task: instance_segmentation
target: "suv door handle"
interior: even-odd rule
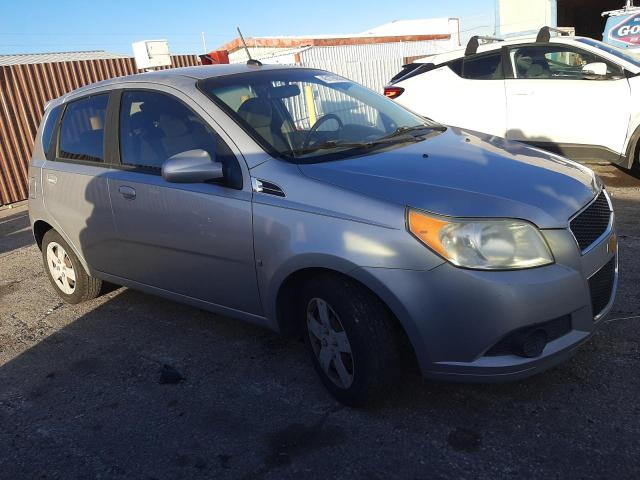
[[[513,91],[513,95],[520,96],[528,96],[533,95],[533,91],[529,90],[515,90],[517,91]]]
[[[136,191],[134,188],[127,186],[120,186],[118,190],[122,197],[129,200],[132,200],[136,198]]]
[[[54,185],[57,184],[57,179],[56,175],[49,173],[47,175],[47,182]]]

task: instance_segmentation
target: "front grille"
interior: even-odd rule
[[[584,251],[606,232],[609,225],[612,212],[605,194],[604,189],[598,196],[596,200],[570,222],[570,228],[581,250]]]
[[[589,279],[589,287],[591,298],[592,309],[594,317],[598,316],[606,307],[611,299],[613,289],[615,281],[615,276],[616,258],[614,257]]]
[[[497,343],[486,352],[484,356],[494,356],[509,355],[513,354],[520,355],[520,342],[528,335],[538,331],[543,331],[546,335],[546,343],[553,341],[567,334],[571,331],[571,315],[564,315],[564,316],[542,323],[521,328],[514,331],[509,334]]]

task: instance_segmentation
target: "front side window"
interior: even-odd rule
[[[349,80],[324,71],[307,69],[275,69],[212,78],[199,82],[199,88],[233,117],[241,126],[269,151],[291,160],[313,157],[315,162],[320,157],[340,152],[342,157],[381,145],[390,146],[392,138],[408,129],[432,127],[436,124],[414,114],[395,103]]]
[[[535,79],[561,79],[580,80],[591,78],[589,74],[584,73],[582,68],[591,63],[605,63],[607,67],[607,77],[613,77],[622,76],[622,69],[615,65],[600,58],[589,52],[562,45],[550,45],[548,46],[525,46],[511,49],[510,54],[516,78]]]
[[[120,112],[120,158],[122,164],[159,174],[163,163],[172,156],[186,151],[199,149],[204,150],[215,160],[222,163],[226,183],[235,188],[242,185],[242,174],[234,154],[222,140],[197,114],[175,97],[159,92],[147,90],[127,90],[122,93]]]
[[[105,119],[108,102],[108,94],[101,94],[80,99],[69,103],[64,113],[61,124],[58,156],[63,159],[97,162],[104,162],[104,133]]]

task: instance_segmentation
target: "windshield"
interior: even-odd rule
[[[225,110],[270,153],[294,161],[318,161],[322,159],[357,155],[374,148],[385,148],[421,139],[420,135],[442,127],[409,111],[384,97],[358,84],[339,76],[325,71],[308,69],[265,69],[251,72],[207,79],[199,82],[199,88]]]
[[[595,40],[587,38],[577,38],[578,41],[599,49],[613,55],[618,58],[628,62],[639,68],[640,68],[640,55],[636,53],[633,53],[627,50]]]

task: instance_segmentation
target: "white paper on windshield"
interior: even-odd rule
[[[330,74],[323,74],[321,75],[317,75],[316,78],[328,84],[339,83],[343,83],[347,82],[347,80],[339,76]]]

